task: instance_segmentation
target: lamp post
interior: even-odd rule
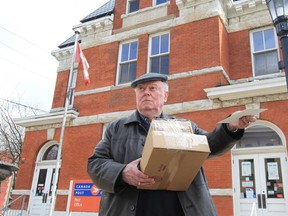
[[[283,59],[285,70],[287,89],[288,91],[288,0],[266,0],[266,3],[275,27],[276,29],[277,34],[279,37],[281,42],[282,48]]]

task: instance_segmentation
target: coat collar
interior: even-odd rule
[[[127,117],[126,122],[125,120],[124,124],[136,123],[140,124],[140,115],[138,111],[136,109],[131,115]],[[163,119],[170,119],[173,117],[169,117],[168,115],[163,114]]]

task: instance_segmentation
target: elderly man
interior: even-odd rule
[[[167,100],[168,96],[168,87],[167,76],[155,73],[148,73],[133,81],[130,85],[134,88],[136,95],[137,110],[128,117],[117,120],[109,124],[105,132],[105,136],[97,145],[94,150],[94,154],[88,159],[88,172],[91,178],[96,185],[103,190],[100,206],[99,216],[197,216],[208,216],[217,215],[206,181],[202,167],[193,181],[187,191],[148,190],[138,189],[139,185],[144,186],[147,188],[155,183],[155,179],[142,173],[138,168],[148,130],[152,119],[158,118],[171,119],[162,112],[164,104]],[[214,131],[209,133],[197,127],[195,123],[191,122],[192,127],[195,134],[206,135],[208,140],[211,152],[210,157],[222,154],[233,147],[236,141],[240,139],[244,133],[244,128],[257,119],[253,116],[245,116],[233,123],[219,125]]]

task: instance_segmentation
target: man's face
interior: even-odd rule
[[[167,101],[168,95],[168,90],[164,87],[166,87],[165,84],[161,81],[149,81],[151,82],[147,82],[140,84],[139,83],[135,89],[136,95],[136,102],[138,111],[142,114],[150,118],[150,117],[153,118],[159,115],[162,111],[163,106],[166,101]]]

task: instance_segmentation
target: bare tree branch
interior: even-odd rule
[[[13,120],[16,116],[22,118],[20,117],[25,117],[33,115],[43,111],[37,108],[34,108],[30,106],[8,100],[1,99],[3,103],[0,103],[0,161],[6,161],[17,165],[20,161],[25,131],[25,128],[15,124]]]

